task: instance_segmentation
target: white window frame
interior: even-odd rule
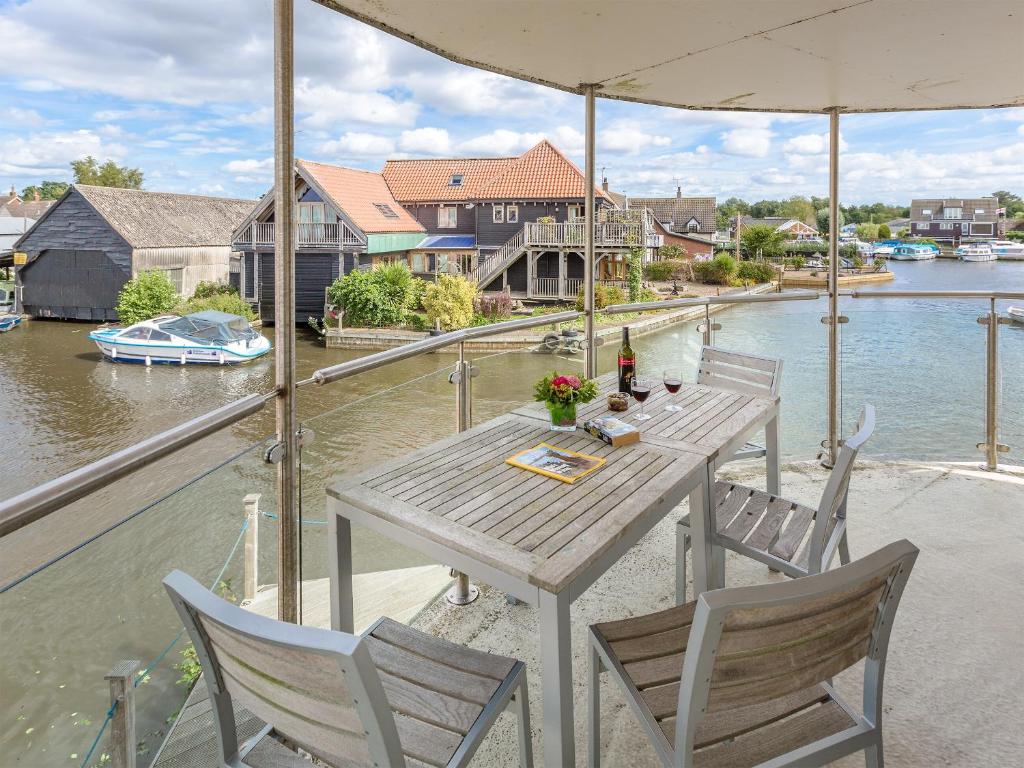
[[[962,207],[948,207],[943,209],[943,218],[946,220],[958,220],[963,218],[963,211]]]
[[[931,215],[932,213],[932,209],[928,208],[930,209],[922,209],[922,215]]]
[[[982,215],[986,213],[986,209],[977,209],[977,207],[974,211],[974,214],[977,215],[981,214]]]
[[[976,222],[970,227],[971,234],[995,235],[995,228],[993,222]],[[986,227],[988,231],[977,230],[978,227]],[[967,227],[965,224],[965,231]]]
[[[942,221],[939,226],[940,230],[952,230],[954,226],[953,221]]]
[[[507,205],[505,211],[505,223],[512,224],[519,222],[519,205]]]
[[[415,273],[427,273],[427,257],[425,253],[421,252],[411,254],[411,270]]]
[[[572,204],[567,206],[567,221],[571,223],[574,218],[582,218],[585,214],[584,207],[577,204]]]
[[[439,206],[438,211],[438,229],[449,229],[456,228],[458,224],[458,208],[455,206]],[[455,213],[451,216],[449,212]]]
[[[500,205],[492,205],[492,223],[499,224],[505,223],[504,211],[505,212],[504,206]]]
[[[173,285],[178,296],[182,296],[183,278],[184,269],[180,267],[176,268],[169,268],[161,270]]]
[[[915,222],[915,226],[920,229],[930,230],[931,226],[931,222]]]

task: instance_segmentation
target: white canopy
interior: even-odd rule
[[[611,0],[316,0],[321,3],[457,62],[579,93],[581,84],[599,84],[601,97],[697,109],[820,112],[835,106],[846,112],[1024,106],[1024,0]]]

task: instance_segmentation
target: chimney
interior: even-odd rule
[[[677,186],[677,190],[676,195],[677,199],[681,199],[682,197],[681,186]]]
[[[9,195],[12,198],[17,196],[15,188],[13,184],[12,184]]]
[[[602,182],[602,187],[603,191],[608,192],[609,190],[609,183],[607,177],[603,177]]]

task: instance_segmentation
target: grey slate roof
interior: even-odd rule
[[[659,221],[669,229],[685,231],[690,218],[695,218],[700,224],[699,233],[712,235],[716,228],[716,197],[636,197],[630,196],[627,203],[630,208],[648,208]]]
[[[80,185],[74,185],[76,189],[118,233],[134,248],[197,246],[230,245],[232,241],[232,232],[255,207],[257,201]]]
[[[947,207],[960,207],[965,217],[980,222],[995,222],[999,219],[997,215],[998,201],[995,197],[977,198],[913,199],[911,205],[911,220],[916,221],[937,220],[942,218],[942,210]],[[928,209],[932,212],[928,214],[922,213],[924,209]],[[982,210],[983,213],[975,214],[975,210]]]

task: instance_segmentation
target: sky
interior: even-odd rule
[[[0,190],[51,180],[71,180],[69,163],[88,154],[144,170],[146,189],[254,198],[270,187],[272,168],[272,45],[271,0],[0,0]],[[304,0],[296,2],[296,153],[298,157],[378,171],[388,157],[519,155],[545,136],[582,166],[584,105],[583,98],[458,65]],[[671,195],[679,185],[687,195],[739,196],[749,201],[803,195],[827,196],[827,118],[823,116],[688,111],[598,100],[598,163],[614,190],[633,195]],[[912,197],[971,197],[1003,189],[1024,193],[1024,108],[844,116],[841,125],[840,199],[845,204],[882,201],[907,206]]]

